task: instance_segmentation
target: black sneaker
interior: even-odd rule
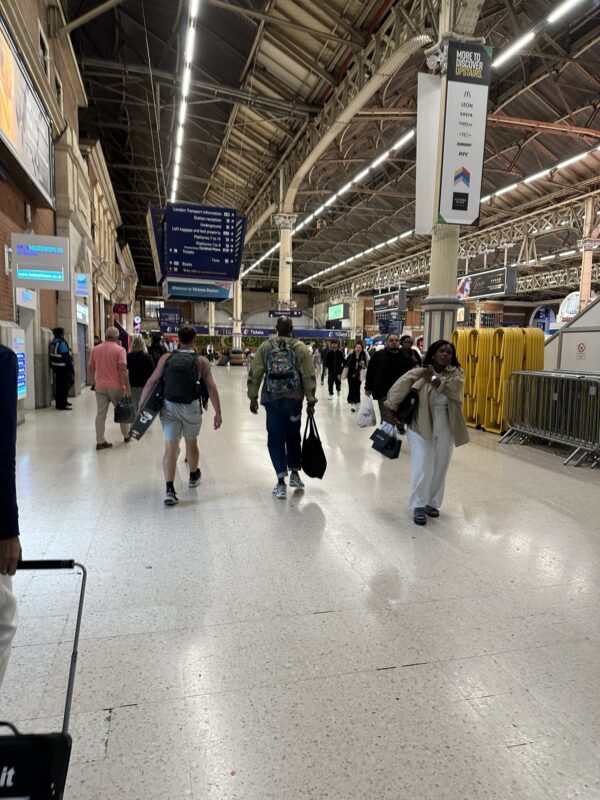
[[[172,506],[177,505],[179,501],[177,496],[174,490],[168,490],[165,497],[164,504],[167,506]]]
[[[198,486],[201,480],[201,471],[199,468],[194,472],[190,474],[189,480],[188,484],[189,488],[194,488]]]

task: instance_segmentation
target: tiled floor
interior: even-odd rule
[[[24,549],[27,557],[76,557],[90,568],[73,719],[74,749],[67,800],[120,800],[362,798],[372,800],[561,800],[600,798],[600,473],[566,467],[549,451],[497,445],[497,438],[474,432],[472,444],[455,453],[442,517],[421,530],[413,525],[406,508],[409,454],[388,462],[370,449],[369,431],[357,430],[344,399],[323,397],[317,414],[330,466],[323,482],[307,480],[307,491],[274,501],[263,414],[253,418],[245,401],[245,370],[215,369],[224,404],[224,429],[201,432],[203,481],[199,490],[184,489],[185,465],[179,464],[180,506],[163,507],[161,427],[157,424],[142,442],[124,445],[111,422],[112,451],[94,451],[92,394],[85,392],[70,415],[48,410],[32,413],[19,431],[19,483]],[[78,583],[72,574],[20,574],[16,580],[22,619],[0,703],[0,717],[19,721],[24,730],[53,730],[60,722]]]

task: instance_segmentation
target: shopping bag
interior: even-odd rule
[[[341,374],[341,379],[342,381],[346,381],[348,379],[349,373],[349,369],[348,367],[344,367]]]
[[[412,389],[406,397],[400,404],[394,415],[398,421],[404,424],[410,424],[418,409],[419,397],[417,390]]]
[[[375,441],[377,437],[378,432],[381,431],[388,435],[395,433],[395,426],[391,423],[383,421],[385,422],[381,422],[377,430],[372,433],[370,437],[371,441]]]
[[[130,397],[124,395],[118,402],[115,407],[114,414],[114,419],[115,423],[126,423],[130,424],[134,422],[136,418],[135,411]]]
[[[376,416],[373,403],[370,396],[365,395],[361,403],[359,410],[357,414],[356,423],[358,427],[363,428],[371,427],[376,425]]]
[[[372,448],[376,450],[389,459],[394,459],[398,458],[401,448],[401,441],[397,436],[394,426],[384,422],[374,433],[372,437],[373,443]],[[390,427],[391,432],[383,428],[384,425]]]
[[[314,478],[322,479],[327,467],[327,462],[319,436],[316,424],[312,415],[307,418],[302,447],[302,470],[308,476]]]

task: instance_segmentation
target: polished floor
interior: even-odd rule
[[[66,800],[290,799],[313,798],[388,800],[599,800],[600,790],[600,472],[566,466],[550,451],[497,445],[497,438],[474,431],[472,444],[455,452],[442,517],[419,530],[407,513],[409,453],[390,463],[370,449],[369,431],[358,430],[343,398],[322,396],[316,413],[329,461],[327,475],[283,502],[272,499],[273,476],[267,453],[264,411],[256,418],[248,412],[244,369],[216,368],[215,374],[225,407],[223,429],[201,431],[202,485],[189,491],[183,462],[178,471],[179,507],[164,508],[159,424],[140,442],[124,445],[113,422],[106,428],[113,450],[94,451],[94,396],[87,390],[70,413],[45,410],[30,414],[19,430],[18,472],[25,557],[79,558],[90,570],[72,722],[74,748]],[[58,729],[64,694],[79,579],[71,574],[18,574],[21,623],[0,701],[0,717],[18,722],[24,731]]]

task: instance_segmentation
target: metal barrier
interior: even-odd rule
[[[517,441],[522,443],[531,438],[537,438],[574,448],[564,463],[568,464],[576,458],[575,465],[579,466],[589,459],[593,467],[600,466],[600,375],[596,376],[562,372],[523,372],[513,372],[508,378],[506,405],[506,418],[509,430],[500,441],[505,443]]]

